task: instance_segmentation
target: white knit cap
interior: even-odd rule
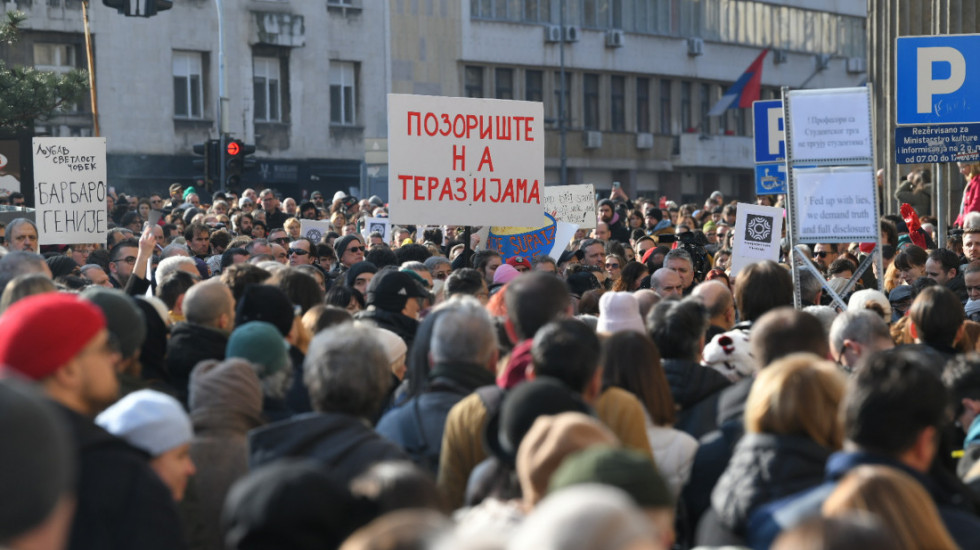
[[[126,396],[97,416],[95,422],[110,433],[155,457],[192,440],[193,434],[191,420],[177,400],[161,392],[150,390],[140,390]]]
[[[639,310],[639,305],[635,297],[630,292],[606,292],[601,297],[599,303],[599,319],[596,330],[599,333],[613,333],[628,330],[632,330],[642,334],[646,333],[645,326]]]
[[[389,364],[393,364],[407,354],[408,349],[406,344],[403,339],[393,332],[386,329],[376,328],[378,338],[388,360]]]

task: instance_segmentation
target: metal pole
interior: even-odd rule
[[[947,224],[947,205],[945,199],[947,185],[945,185],[945,167],[938,164],[933,164],[933,170],[934,180],[933,189],[935,196],[934,209],[937,220],[936,225],[936,237],[935,239],[937,247],[942,248],[945,246],[945,240]]]
[[[559,89],[560,93],[559,106],[560,161],[560,185],[567,185],[567,162],[566,139],[566,95],[567,91],[565,87],[566,80],[565,73],[564,51],[566,38],[565,33],[565,0],[560,1],[559,19],[560,25],[560,40],[559,44],[560,52],[560,78]]]
[[[225,122],[224,102],[225,98],[225,78],[223,18],[222,0],[215,0],[218,19],[218,86],[219,90],[217,108],[219,139],[219,188],[222,192],[225,191],[226,181],[225,150],[227,145],[226,136],[227,130]]]
[[[90,90],[90,100],[92,112],[93,126],[93,135],[96,137],[100,136],[100,128],[98,114],[97,93],[96,88],[94,66],[94,59],[91,35],[89,23],[88,7],[89,3],[88,0],[83,0],[82,5],[82,10],[88,69],[88,75]]]

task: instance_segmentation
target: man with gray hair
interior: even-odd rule
[[[686,296],[693,290],[695,276],[693,259],[690,254],[686,250],[678,248],[670,251],[664,256],[663,267],[671,270],[677,273],[681,280],[681,284],[682,294]]]
[[[346,482],[362,473],[375,463],[387,460],[405,460],[406,456],[399,447],[381,436],[370,427],[369,419],[375,415],[386,397],[391,383],[391,373],[388,359],[370,327],[345,324],[320,333],[312,339],[304,363],[304,381],[309,391],[313,412],[253,430],[249,435],[249,465],[252,469],[282,458],[310,458],[322,464],[331,476]]]
[[[200,275],[197,269],[195,261],[188,256],[173,256],[164,259],[159,263],[154,273],[154,281],[158,284],[165,280],[168,276],[177,271],[185,271],[197,278],[200,279]]]
[[[894,343],[890,336],[889,329],[879,314],[871,310],[859,310],[857,311],[846,311],[837,316],[830,328],[829,337],[829,346],[834,359],[847,370],[853,370],[863,357],[869,353],[894,348]]]
[[[662,298],[667,298],[671,296],[681,297],[682,293],[682,281],[679,275],[673,270],[666,267],[662,267],[654,272],[650,278],[650,285],[651,289]]]
[[[8,250],[13,251],[23,251],[36,253],[38,249],[38,233],[36,225],[32,220],[25,218],[15,218],[6,225],[6,241]]]
[[[494,384],[494,368],[498,358],[497,339],[492,320],[479,301],[469,296],[461,296],[449,300],[431,314],[435,319],[432,333],[430,367],[427,377],[417,376],[410,378],[409,399],[383,416],[377,427],[377,432],[401,446],[417,464],[436,474],[446,419],[452,407],[479,387]]]

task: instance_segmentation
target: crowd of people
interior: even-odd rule
[[[597,225],[551,255],[503,257],[457,227],[392,227],[390,238],[363,230],[365,217],[386,217],[385,202],[337,193],[329,203],[319,191],[303,201],[251,189],[208,196],[174,183],[168,195],[110,196],[106,243],[40,247],[34,222],[19,217],[1,229],[0,296],[0,549],[472,549],[653,550],[713,548],[966,550],[980,546],[980,212],[965,211],[945,242],[935,243],[935,220],[887,214],[880,219],[883,271],[859,269],[875,244],[811,243],[792,255],[785,240],[780,261],[760,261],[731,272],[737,203],[714,191],[701,205],[629,196],[617,187],[597,204]],[[329,220],[333,230],[314,241],[300,233],[303,219]],[[965,175],[980,186],[980,165],[969,165]],[[790,263],[801,264],[796,288]]]

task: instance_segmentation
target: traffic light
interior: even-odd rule
[[[254,159],[249,158],[255,152],[255,146],[246,144],[238,139],[232,139],[227,142],[225,151],[226,167],[226,189],[238,189],[241,179],[243,173],[254,166]]]
[[[219,180],[220,164],[220,146],[218,140],[208,140],[207,142],[193,146],[193,153],[202,157],[193,161],[194,166],[200,170],[206,182],[210,185]]]
[[[115,9],[120,13],[126,16],[143,17],[150,17],[156,14],[157,12],[171,9],[173,5],[173,0],[103,0],[103,4],[107,6]]]

